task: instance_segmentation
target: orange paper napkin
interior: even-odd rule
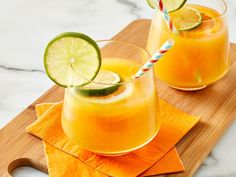
[[[45,149],[47,156],[47,160],[49,168],[49,173],[51,177],[69,176],[104,176],[127,177],[137,176],[139,175],[144,176],[156,174],[160,174],[164,172],[171,172],[183,170],[183,167],[174,147],[174,145],[198,122],[199,117],[190,116],[182,112],[161,100],[160,101],[160,105],[162,120],[162,125],[158,134],[154,139],[154,140],[144,147],[126,155],[115,157],[103,157],[79,148],[79,146],[75,144],[69,139],[67,138],[62,129],[60,119],[61,115],[62,103],[52,104],[41,104],[36,106],[38,119],[31,125],[27,129],[27,131],[44,140]],[[170,162],[176,162],[172,164],[173,171],[169,171],[168,166]]]
[[[61,176],[79,176],[82,174],[85,176],[108,176],[92,168],[84,163],[78,159],[62,151],[43,141],[47,157],[48,167],[48,169],[50,176],[54,177]],[[180,159],[177,151],[176,148],[172,148],[169,152],[165,154],[162,158],[147,170],[139,176],[148,176],[158,174],[162,174],[174,172],[180,172],[184,170],[184,167],[181,160]],[[36,106],[36,111],[37,117],[39,117],[47,111],[50,107],[54,105],[55,104],[51,104],[45,103],[46,104],[41,104]],[[75,173],[75,171],[79,173],[79,174]]]
[[[86,176],[98,176],[98,175],[102,176],[106,175],[95,170],[78,159],[62,151],[43,141],[47,157],[48,167],[48,169],[50,176],[54,177],[61,176],[80,176],[82,174]],[[176,148],[172,148],[169,152],[165,154],[162,158],[147,170],[139,176],[147,176],[159,174],[163,174],[184,171],[184,167],[181,160],[180,159],[177,151]],[[36,105],[36,111],[37,117],[39,117],[47,111],[50,107],[54,105],[55,104],[46,103],[42,104]],[[79,175],[74,172],[78,172],[80,175]]]

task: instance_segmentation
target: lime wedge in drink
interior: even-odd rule
[[[162,0],[163,4],[163,5],[167,10],[168,12],[172,12],[177,10],[181,8],[185,3],[188,0]],[[151,8],[156,8],[156,3],[158,3],[158,1],[156,0],[147,0],[147,2]]]
[[[79,100],[83,99],[87,102],[95,104],[111,104],[115,103],[117,104],[119,102],[124,101],[129,98],[128,97],[132,96],[132,95],[134,91],[134,84],[130,83],[132,84],[129,84],[119,85],[115,91],[111,94],[102,96],[103,95],[97,96],[91,96],[93,95],[87,96],[80,96],[83,95],[79,93],[77,88],[73,88],[70,90],[73,95],[73,96],[78,97]]]
[[[119,86],[118,85],[118,84],[121,80],[120,76],[117,74],[113,72],[104,70],[101,70],[92,82],[88,84],[78,88],[79,93],[80,93],[86,96],[105,96],[110,94],[117,90]]]
[[[50,79],[60,86],[67,87],[72,87],[85,85],[95,78],[100,68],[101,64],[101,57],[100,50],[95,41],[89,37],[83,34],[79,33],[72,32],[68,32],[60,35],[56,37],[47,45],[44,56],[44,64],[46,72]]]
[[[175,12],[172,13],[171,16],[173,20],[174,26],[175,26],[177,30],[181,31],[190,30],[195,28],[202,24],[202,18],[201,14],[197,9],[190,7],[184,7],[179,10]]]

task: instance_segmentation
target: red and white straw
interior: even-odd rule
[[[134,79],[137,79],[144,75],[154,64],[155,63],[167,52],[168,52],[170,48],[174,45],[174,40],[170,39],[166,41],[161,47],[151,58],[151,59],[146,62],[134,76]]]
[[[168,26],[169,30],[174,33],[177,34],[178,34],[178,32],[175,27],[169,15],[167,10],[164,6],[162,0],[154,0],[155,3],[157,8],[161,11],[162,17],[163,15],[164,20]]]

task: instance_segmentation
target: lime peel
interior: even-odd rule
[[[80,94],[87,96],[105,96],[110,94],[114,92],[118,89],[119,85],[118,84],[121,80],[120,76],[117,74],[113,72],[104,70],[101,70],[97,75],[95,79],[90,83],[81,87],[78,87],[77,89]]]
[[[180,10],[173,13],[172,16],[173,22],[177,30],[180,31],[191,30],[201,25],[202,21],[202,16],[200,12],[196,9],[191,7],[185,7]]]
[[[47,74],[50,79],[58,85],[65,87],[75,87],[84,85],[88,83],[95,78],[101,66],[101,57],[100,50],[98,46],[95,41],[86,35],[81,33],[71,32],[67,32],[59,35],[50,41],[46,48],[44,55],[44,66]]]
[[[167,10],[169,12],[173,12],[179,9],[185,4],[187,0],[162,0],[163,4],[163,5]],[[158,1],[156,0],[147,0],[148,5],[152,8],[155,9],[156,7],[156,3],[158,3]]]

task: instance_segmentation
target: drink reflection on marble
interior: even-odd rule
[[[194,1],[188,0],[186,4],[180,9],[170,13],[171,18],[174,24],[195,22],[196,19],[190,19],[190,21],[178,21],[184,9],[189,8],[193,8],[200,12],[201,18],[201,24],[192,29],[182,30],[175,34],[170,32],[159,11],[156,11],[152,21],[147,47],[150,53],[154,53],[166,39],[171,38],[175,39],[175,45],[170,52],[167,53],[163,58],[155,67],[155,71],[160,80],[175,88],[183,90],[197,90],[205,87],[215,82],[224,76],[229,69],[230,65],[229,50],[228,29],[226,19],[226,12],[227,8],[225,2],[222,0],[204,0]]]
[[[103,92],[102,95],[93,95],[93,96],[81,93],[81,88],[67,88],[65,94],[62,121],[62,125],[65,133],[69,137],[76,143],[85,149],[102,155],[120,155],[137,149],[145,145],[155,137],[160,127],[160,120],[158,100],[154,76],[152,69],[139,79],[134,80],[132,77],[141,67],[145,61],[150,58],[150,55],[143,49],[135,45],[127,43],[115,41],[103,41],[98,43],[99,46],[105,46],[102,50],[102,65],[99,72],[107,71],[116,73],[120,76],[121,80],[116,86],[118,88],[109,93]],[[96,83],[92,81],[95,89],[109,86],[105,83]]]

